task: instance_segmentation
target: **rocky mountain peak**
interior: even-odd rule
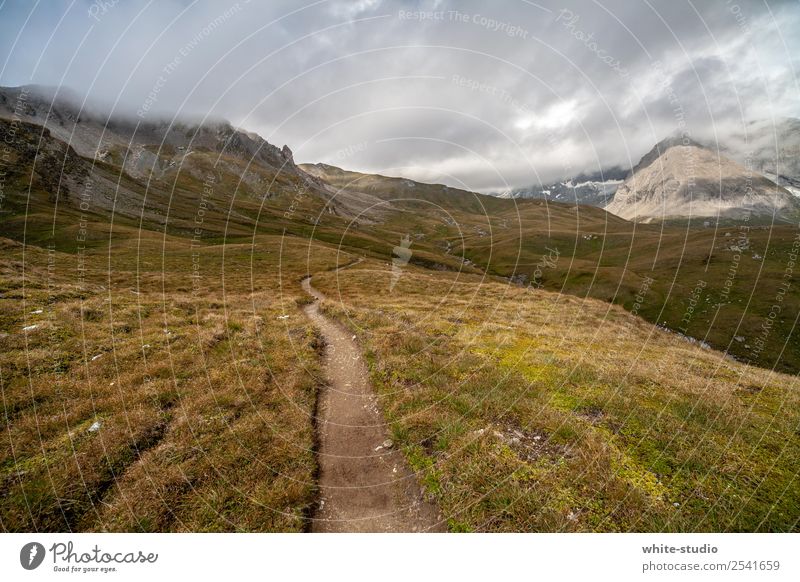
[[[290,149],[288,145],[284,145],[282,149],[281,150],[281,154],[283,157],[289,164],[294,165],[293,154],[292,150]]]

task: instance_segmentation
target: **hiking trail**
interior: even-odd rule
[[[306,315],[319,329],[325,341],[324,368],[327,384],[321,391],[317,417],[320,500],[310,528],[314,532],[402,532],[447,531],[435,505],[425,500],[421,489],[402,452],[396,449],[390,441],[386,424],[378,408],[376,395],[369,381],[368,371],[354,336],[337,323],[320,312],[319,303],[326,296],[312,287],[310,276],[302,281],[303,289],[316,300],[304,308]]]

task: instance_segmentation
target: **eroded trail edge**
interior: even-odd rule
[[[320,396],[318,415],[320,501],[310,529],[314,532],[404,532],[445,531],[445,526],[435,505],[425,500],[421,489],[403,454],[390,446],[387,426],[378,408],[377,401],[361,351],[348,331],[319,311],[319,302],[325,295],[313,288],[309,277],[302,281],[303,289],[317,300],[303,308],[306,314],[319,329],[325,341],[324,366],[327,383]]]

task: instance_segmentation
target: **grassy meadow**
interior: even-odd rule
[[[298,239],[264,236],[249,245],[191,245],[188,240],[116,227],[112,244],[99,244],[84,253],[63,253],[3,240],[3,260],[0,278],[0,382],[5,435],[0,446],[0,528],[7,531],[302,531],[315,499],[314,411],[319,384],[319,340],[296,305],[304,295],[297,282],[306,269],[322,270],[336,264],[336,252],[317,248],[307,264],[308,244]],[[101,234],[103,225],[92,225],[94,234]]]
[[[796,531],[800,525],[800,490],[796,474],[800,465],[800,413],[797,377],[751,367],[646,322],[604,302],[494,282],[471,275],[432,274],[409,265],[391,292],[387,291],[392,271],[386,263],[366,262],[339,272],[315,276],[314,284],[328,295],[324,310],[351,327],[366,349],[374,384],[397,442],[403,447],[430,496],[440,504],[452,531]]]

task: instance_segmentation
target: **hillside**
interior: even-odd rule
[[[388,203],[402,203],[404,207],[430,210],[435,206],[479,215],[509,209],[510,205],[490,196],[450,187],[442,184],[426,184],[403,178],[382,176],[377,174],[365,174],[351,171],[325,164],[304,164],[299,167],[309,174],[317,177],[341,191],[353,191],[372,195]]]
[[[391,295],[374,293],[376,281],[387,281],[393,272],[389,265],[366,261],[345,270],[315,275],[315,282],[330,298],[321,308],[344,323],[365,347],[372,379],[396,443],[400,443],[430,496],[440,505],[452,531],[796,531],[800,512],[800,491],[793,485],[798,463],[798,378],[749,367],[600,301],[503,285],[476,277],[405,268]]]

